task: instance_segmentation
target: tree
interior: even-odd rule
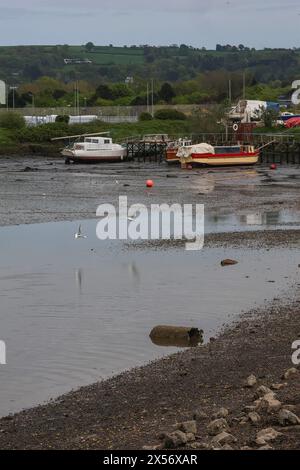
[[[95,45],[94,46],[93,42],[89,42],[85,44],[85,48],[87,52],[90,52],[94,49]]]
[[[161,88],[159,92],[159,97],[167,103],[170,103],[172,100],[176,95],[176,94],[172,86],[168,83],[164,83]]]
[[[107,85],[103,84],[102,84],[98,86],[96,90],[96,95],[99,99],[100,98],[107,100],[113,100],[114,98],[112,89]]]

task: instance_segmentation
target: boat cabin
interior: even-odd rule
[[[85,137],[83,142],[75,143],[75,146],[74,146],[76,150],[94,150],[109,149],[112,147],[113,143],[112,144],[112,139],[108,137]]]

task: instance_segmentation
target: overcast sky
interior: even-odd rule
[[[242,44],[259,48],[268,47],[287,47],[300,46],[299,28],[300,24],[300,2],[293,0],[146,0],[0,0],[0,45],[33,44],[81,44],[91,41],[99,45],[113,44],[118,45],[144,44],[165,45],[174,43],[179,44],[184,43],[199,47],[215,48],[216,43]]]

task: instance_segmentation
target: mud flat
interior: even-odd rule
[[[30,157],[12,158],[0,157],[0,225],[23,224],[67,220],[90,219],[95,217],[97,206],[102,203],[112,203],[117,205],[119,195],[127,195],[130,205],[136,202],[146,204],[179,203],[183,204],[198,203],[205,204],[205,211],[210,213],[211,217],[216,217],[221,225],[225,221],[220,217],[232,214],[246,218],[247,224],[250,215],[250,223],[255,223],[254,215],[258,213],[271,214],[288,209],[300,214],[299,182],[300,173],[298,165],[281,167],[276,172],[262,166],[247,168],[199,169],[184,171],[177,167],[154,164],[123,163],[94,165],[65,165],[62,159]],[[148,177],[154,180],[154,188],[149,190],[144,186]],[[271,216],[268,223],[272,222]]]

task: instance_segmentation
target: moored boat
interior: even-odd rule
[[[184,147],[188,147],[192,145],[192,141],[191,140],[179,139],[180,140],[170,142],[167,147],[166,152],[166,162],[169,163],[175,163],[180,161],[179,157],[177,156],[179,148]]]
[[[195,164],[199,165],[216,166],[248,165],[253,165],[257,163],[259,158],[259,149],[257,149],[252,145],[213,146],[206,143],[202,143],[200,144],[194,145],[187,147],[182,147],[178,149],[177,156],[182,165],[186,164],[191,165]]]
[[[108,133],[99,133],[97,134],[89,134],[74,136],[70,136],[52,139],[53,140],[77,139],[73,143],[64,148],[61,153],[65,158],[65,162],[68,163],[71,161],[75,162],[88,163],[90,162],[95,163],[105,161],[121,161],[125,159],[127,155],[127,150],[122,145],[114,144],[111,138],[106,135],[102,135]]]

